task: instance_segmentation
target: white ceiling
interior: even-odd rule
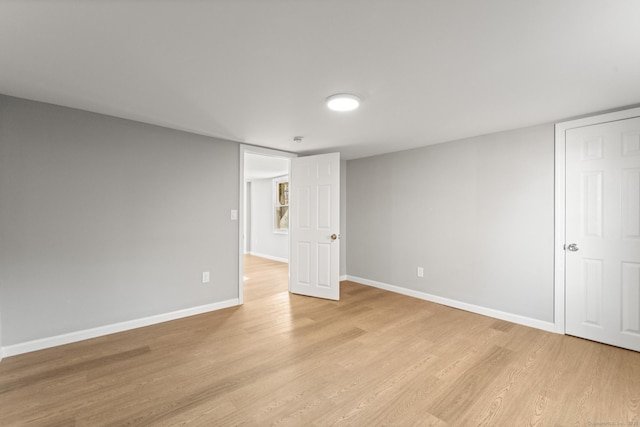
[[[68,106],[246,143],[302,153],[340,151],[344,158],[355,158],[553,121],[640,102],[640,0],[346,0],[194,0],[70,1],[0,0],[0,93]],[[322,101],[335,92],[351,92],[363,97],[361,109],[341,115],[327,110]],[[303,144],[291,142],[295,135],[305,136]]]
[[[244,162],[244,179],[248,181],[259,179],[273,178],[286,175],[289,173],[289,159],[285,158],[274,157],[254,154],[249,153],[245,153]]]

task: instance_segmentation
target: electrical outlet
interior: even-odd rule
[[[210,281],[210,272],[207,271],[202,273],[202,283],[209,283]]]
[[[424,268],[422,267],[417,267],[417,276],[420,277],[424,277]]]

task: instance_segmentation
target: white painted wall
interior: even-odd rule
[[[274,233],[274,218],[273,183],[272,179],[251,180],[251,190],[250,213],[251,220],[250,253],[254,255],[270,258],[284,262],[288,262],[289,255],[288,244],[289,235],[281,233]]]
[[[238,221],[230,221],[230,210],[238,208],[239,146],[235,143],[68,108],[8,97],[0,96],[0,294],[2,318],[2,345],[8,346],[89,329],[238,299]],[[211,271],[211,285],[201,284],[201,271]]]
[[[401,290],[425,294],[543,322],[553,322],[554,208],[554,143],[553,124],[499,133],[347,162],[348,222],[347,271],[350,276],[394,286]],[[425,269],[425,278],[418,278],[415,271],[419,265]]]

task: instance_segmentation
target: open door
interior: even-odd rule
[[[340,299],[339,274],[340,246],[339,242],[340,232],[340,159],[339,152],[291,159],[290,186],[291,193],[289,210],[290,218],[290,241],[289,286],[290,292],[303,295],[336,300]]]

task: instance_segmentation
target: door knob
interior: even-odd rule
[[[578,251],[579,249],[576,243],[572,243],[566,246],[566,250],[574,252]]]
[[[330,236],[331,240],[335,241],[335,240],[339,238],[339,235],[338,235],[334,233],[335,234],[333,234]]]

